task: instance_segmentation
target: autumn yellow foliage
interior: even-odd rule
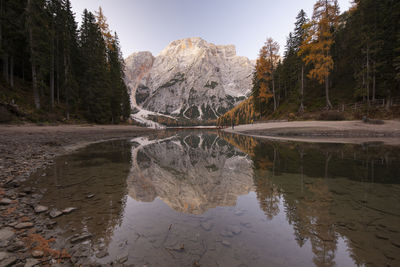
[[[337,0],[318,0],[314,6],[312,21],[304,25],[305,32],[304,41],[301,45],[298,54],[302,57],[304,62],[311,67],[309,72],[308,77],[317,81],[321,84],[325,83],[325,89],[327,105],[328,107],[332,107],[329,98],[329,76],[334,66],[334,62],[331,53],[331,48],[334,40],[333,31],[337,28],[339,19],[339,9]]]
[[[257,115],[259,114],[256,114],[254,105],[253,96],[250,96],[249,98],[243,101],[235,107],[226,113],[222,116],[218,118],[217,123],[220,126],[229,126],[232,124],[232,120],[236,125],[243,123],[252,123]]]
[[[115,40],[114,37],[109,28],[109,26],[107,22],[107,19],[104,14],[101,7],[99,7],[99,9],[96,13],[96,15],[97,23],[100,29],[107,47],[109,50],[113,50],[113,44]]]

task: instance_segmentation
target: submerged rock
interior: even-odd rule
[[[34,208],[35,213],[40,213],[48,211],[48,207],[41,205],[39,205]]]
[[[222,243],[224,246],[230,247],[231,245],[231,243],[229,241],[223,240]]]
[[[233,234],[237,235],[241,233],[241,230],[239,226],[233,226],[229,227],[229,229]]]
[[[208,221],[204,222],[203,222],[200,224],[203,229],[207,231],[210,231],[212,229],[213,225],[211,222],[206,222]]]
[[[98,258],[103,258],[109,255],[110,254],[106,251],[101,251],[97,253],[96,256]]]
[[[231,231],[227,230],[223,230],[220,234],[221,236],[226,237],[233,237],[234,235]]]
[[[67,214],[72,212],[73,211],[77,209],[76,207],[69,207],[63,210],[62,211],[63,214]]]
[[[56,209],[52,209],[49,214],[50,218],[55,218],[60,216],[64,213]]]
[[[70,242],[73,244],[81,242],[88,239],[92,237],[92,235],[90,234],[85,234],[81,235],[79,237],[79,235],[72,238],[71,238]]]

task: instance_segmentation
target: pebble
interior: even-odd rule
[[[380,239],[387,240],[390,238],[384,234],[380,233],[378,233],[374,235],[376,236],[376,237]]]
[[[231,245],[231,243],[227,241],[223,240],[222,243],[224,246],[230,247]]]
[[[85,197],[87,198],[92,198],[96,195],[92,194],[90,194]]]
[[[73,244],[80,242],[81,242],[92,237],[92,235],[90,234],[82,234],[84,235],[74,237],[69,241]]]
[[[73,211],[77,209],[76,207],[69,207],[63,210],[62,211],[63,214],[67,214],[72,212]]]
[[[0,252],[0,262],[9,256],[8,253],[4,252]]]
[[[60,211],[56,209],[52,209],[49,214],[50,218],[55,218],[61,216],[63,213]]]
[[[97,256],[95,257],[99,258],[103,258],[109,255],[110,254],[106,251],[101,251],[95,255]]]
[[[237,235],[241,233],[241,230],[239,226],[231,226],[229,229],[233,234]]]
[[[24,229],[33,227],[35,225],[31,222],[21,222],[23,223],[19,223],[13,227],[16,229]]]
[[[116,258],[118,259],[117,262],[121,264],[122,264],[126,262],[127,260],[128,262],[128,259],[129,255],[127,254],[123,254],[125,255],[121,255]]]
[[[10,228],[6,227],[8,228],[4,228],[0,229],[0,240],[2,241],[10,239],[14,237],[15,235],[14,231]]]
[[[46,225],[48,229],[52,229],[57,223],[56,221],[48,221],[47,220]]]
[[[242,210],[238,210],[233,213],[237,216],[242,216],[244,213],[244,211]]]
[[[12,200],[7,198],[2,198],[0,201],[0,205],[8,205],[12,203]]]
[[[28,194],[32,193],[32,188],[30,187],[25,187],[21,190],[25,193]]]
[[[48,209],[48,207],[41,205],[39,205],[34,208],[35,213],[39,213],[46,212]]]
[[[40,250],[33,250],[32,253],[31,253],[34,258],[40,258],[44,256],[44,252]]]
[[[232,232],[227,230],[223,230],[220,234],[221,236],[226,237],[233,237],[234,236]]]
[[[242,222],[240,223],[243,227],[250,228],[252,227],[251,224],[252,223],[247,222]]]
[[[14,256],[7,256],[7,258],[6,258],[2,261],[1,262],[1,266],[7,267],[12,266],[17,262],[17,258]]]
[[[25,267],[32,267],[38,264],[39,262],[39,260],[32,258],[28,258],[27,260],[26,258],[26,262],[24,266]]]
[[[23,249],[25,247],[23,242],[21,241],[16,241],[16,242],[10,245],[7,249],[8,252],[13,252]]]
[[[399,248],[400,248],[400,241],[394,240],[391,241],[392,245],[393,245]]]
[[[203,229],[207,231],[210,231],[212,229],[213,225],[212,223],[205,221],[207,222],[203,222],[200,224]]]

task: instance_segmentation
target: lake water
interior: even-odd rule
[[[93,237],[85,242],[92,259],[102,264],[120,259],[127,264],[158,266],[400,266],[400,148],[371,143],[362,145],[320,144],[269,141],[214,131],[174,132],[166,131],[153,136],[94,144],[67,156],[59,157],[54,165],[45,170],[46,176],[39,173],[30,182],[32,186],[46,190],[40,203],[54,208],[78,207],[76,211],[55,219],[67,238],[75,234],[90,233]]]

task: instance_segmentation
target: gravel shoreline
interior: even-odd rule
[[[115,139],[135,137],[152,133],[155,130],[132,126],[121,126],[107,125],[103,126],[79,125],[46,126],[24,125],[20,126],[6,125],[0,125],[0,132],[0,227],[0,266],[39,266],[44,265],[55,266],[88,265],[90,260],[85,253],[85,245],[79,244],[89,237],[77,236],[70,240],[63,240],[57,236],[58,231],[56,223],[53,219],[55,214],[38,204],[43,193],[40,189],[32,188],[21,188],[21,183],[27,179],[36,171],[54,163],[53,159],[57,156],[68,153],[92,143]],[[65,213],[73,212],[73,210],[66,210]]]
[[[234,130],[227,128],[223,131],[261,138],[286,141],[314,142],[335,143],[351,143],[358,144],[368,142],[380,142],[391,145],[400,145],[400,121],[395,121],[384,121],[384,124],[379,125],[366,123],[359,121],[306,121],[284,122],[280,122],[260,123],[235,126]]]

